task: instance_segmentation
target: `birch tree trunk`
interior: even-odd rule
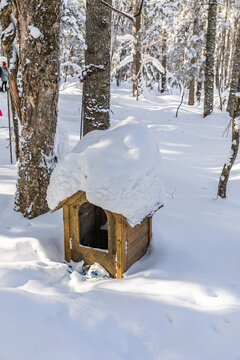
[[[222,198],[226,198],[227,187],[228,179],[229,181],[230,172],[233,166],[237,156],[239,148],[239,137],[240,115],[240,97],[236,97],[235,101],[234,112],[232,122],[232,138],[231,149],[229,159],[224,165],[222,171],[219,181],[218,188],[218,195]],[[239,92],[240,90],[240,86],[238,86]]]
[[[21,144],[16,197],[16,210],[21,211],[27,218],[32,218],[42,214],[48,211],[48,206],[46,200],[46,194],[51,173],[55,166],[56,158],[54,151],[54,142],[57,120],[57,110],[59,83],[59,54],[60,14],[61,0],[42,0],[41,2],[38,0],[14,0],[17,8],[17,18],[19,34],[20,58],[22,73],[22,83],[23,87],[22,92],[21,115],[22,128],[21,133]]]
[[[238,27],[237,43],[234,56],[234,62],[233,69],[235,72],[233,76],[233,81],[236,82],[235,92],[233,97],[234,101],[233,111],[232,128],[232,139],[230,155],[229,160],[224,164],[222,172],[219,180],[218,189],[218,196],[223,197],[221,198],[226,198],[227,185],[231,170],[233,166],[237,156],[239,148],[239,142],[240,110],[240,95],[239,97],[240,89],[240,31],[240,22],[239,20]],[[237,97],[236,95],[237,92]]]
[[[193,69],[192,70],[192,74],[189,87],[189,94],[188,105],[193,106],[195,102],[195,75]],[[193,24],[193,36],[197,35],[198,29],[198,19],[197,15],[198,15],[199,8],[197,5],[197,3],[195,3],[195,9],[194,13],[195,16]],[[196,56],[192,58],[191,61],[192,69],[196,61]]]
[[[137,97],[138,77],[141,66],[141,59],[142,45],[141,36],[142,20],[142,16],[140,13],[135,19],[134,23],[133,24],[133,52],[132,50],[133,56],[133,97]],[[133,16],[137,15],[139,12],[139,7],[138,9],[139,4],[137,0],[133,0]]]
[[[87,0],[86,9],[86,42],[87,48],[85,51],[85,64],[83,94],[82,110],[83,130],[84,135],[89,132],[96,129],[107,129],[110,125],[110,88],[111,54],[111,11],[97,0]]]
[[[228,111],[230,116],[232,117],[233,115],[235,99],[235,94],[237,91],[239,78],[240,60],[240,18],[238,18],[237,36],[235,50],[233,60],[233,64],[231,78],[231,82],[227,111]]]
[[[204,117],[210,115],[213,111],[214,86],[214,58],[216,38],[216,33],[217,11],[217,0],[209,0],[208,17],[208,23],[206,40],[206,57],[205,72],[204,95]]]
[[[233,60],[235,48],[236,42],[236,30],[238,22],[238,17],[235,21],[234,26],[231,30],[230,39],[231,37],[230,44],[230,50],[228,62],[226,80],[226,87],[227,89],[230,85],[231,81],[231,76],[233,64]],[[226,110],[229,111],[229,109]]]

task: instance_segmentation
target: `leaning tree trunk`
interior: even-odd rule
[[[214,58],[216,38],[216,33],[217,11],[217,0],[209,0],[208,19],[208,24],[206,41],[206,57],[205,72],[204,95],[204,117],[210,115],[213,111],[214,86]]]
[[[111,11],[97,0],[87,0],[86,9],[86,42],[87,48],[85,52],[85,70],[83,73],[84,82],[83,91],[82,113],[83,129],[83,135],[95,129],[107,129],[110,125],[110,90],[111,52]]]
[[[236,44],[233,61],[233,65],[231,77],[231,83],[227,110],[232,118],[233,115],[235,99],[235,94],[237,90],[238,86],[239,77],[240,61],[240,17],[238,20],[238,27]]]
[[[60,14],[61,0],[42,0],[41,3],[37,0],[14,0],[17,8],[17,17],[19,34],[20,58],[22,73],[22,81],[23,87],[22,92],[21,115],[22,128],[21,133],[21,144],[16,199],[16,210],[21,211],[27,218],[32,218],[42,214],[49,210],[46,200],[46,195],[51,173],[55,165],[56,159],[54,151],[54,142],[57,120],[57,111],[59,80],[59,56]]]
[[[227,184],[232,166],[233,166],[237,156],[239,147],[239,132],[240,106],[240,66],[239,62],[240,52],[240,40],[239,42],[240,34],[240,21],[239,19],[238,30],[238,39],[237,44],[235,49],[233,70],[234,68],[235,72],[233,77],[237,83],[237,87],[235,88],[234,101],[233,115],[232,124],[232,137],[231,150],[229,160],[225,163],[219,180],[218,189],[218,196],[223,197],[221,198],[226,198],[226,194]]]
[[[239,147],[239,129],[240,123],[239,125],[240,107],[240,97],[236,97],[235,101],[233,118],[232,121],[232,139],[230,155],[228,162],[225,163],[219,180],[218,189],[218,195],[222,198],[226,198],[227,185],[230,174],[230,172],[235,161],[238,153]],[[239,90],[240,92],[240,86],[238,86]]]
[[[133,26],[133,52],[132,50],[133,58],[133,97],[138,97],[138,79],[141,66],[141,61],[142,45],[141,36],[142,20],[142,16],[140,12],[140,15],[139,12],[139,3],[137,0],[133,0],[133,16],[136,16],[134,21]],[[136,15],[138,14],[139,14],[137,17]]]

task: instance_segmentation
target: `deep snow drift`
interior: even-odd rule
[[[160,166],[160,157],[159,148],[155,142],[154,138],[146,125],[129,118],[120,122],[114,127],[105,131],[96,130],[91,132],[81,139],[74,149],[57,165],[52,174],[47,197],[49,207],[53,209],[62,201],[80,190],[85,191],[89,202],[106,210],[121,214],[126,217],[130,225],[134,226],[140,223],[145,217],[153,214],[163,203],[163,197],[162,180],[163,176]]]
[[[113,126],[130,115],[153,130],[155,139],[161,150],[166,192],[165,207],[153,216],[153,237],[148,253],[130,269],[123,280],[99,280],[80,275],[77,270],[69,273],[63,257],[63,234],[61,210],[53,214],[48,213],[33,220],[28,220],[12,210],[16,176],[16,165],[9,165],[9,157],[5,94],[0,93],[0,107],[4,114],[0,121],[0,330],[0,360],[80,360],[110,359],[117,360],[240,360],[239,336],[240,330],[240,220],[240,161],[234,166],[228,188],[227,200],[216,199],[217,185],[223,163],[228,156],[231,139],[221,137],[229,120],[226,115],[218,112],[203,120],[201,107],[182,106],[177,120],[174,115],[180,99],[174,95],[154,96],[153,92],[148,95],[148,100],[142,99],[138,102],[132,99],[129,87],[118,89],[113,88],[112,100]],[[78,143],[79,137],[81,90],[77,84],[66,84],[61,92],[59,110],[59,127],[69,140],[70,150]]]

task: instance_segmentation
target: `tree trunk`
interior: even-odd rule
[[[2,29],[1,40],[1,44],[2,48],[6,55],[8,60],[8,80],[10,88],[12,98],[15,110],[17,113],[19,120],[21,120],[20,105],[20,99],[18,91],[17,82],[17,77],[19,62],[16,46],[14,42],[16,37],[16,26],[12,16],[15,11],[13,2],[9,0],[6,4],[2,9],[0,13],[1,14],[0,18]]]
[[[213,111],[214,87],[214,58],[216,38],[216,33],[217,11],[217,0],[209,0],[208,19],[208,24],[206,41],[206,57],[205,72],[204,95],[204,117],[210,115]]]
[[[231,169],[234,164],[236,158],[238,153],[239,145],[239,129],[240,123],[239,125],[240,109],[240,99],[239,95],[240,89],[240,49],[240,22],[239,20],[238,29],[238,39],[235,51],[234,58],[234,63],[233,68],[235,71],[233,78],[236,80],[234,80],[237,84],[233,98],[234,98],[233,116],[232,123],[232,139],[230,156],[228,162],[225,163],[219,180],[218,189],[218,196],[223,197],[221,198],[226,198],[226,193],[227,185],[230,174]],[[236,97],[236,92],[238,93]]]
[[[189,94],[188,105],[193,106],[195,102],[195,75],[193,69],[192,70],[192,74],[189,87]],[[198,17],[197,19],[198,13],[199,8],[196,3],[195,8],[195,17],[193,25],[193,36],[197,35],[198,31]],[[193,67],[196,62],[196,57],[193,57],[191,60],[191,67]]]
[[[27,218],[32,218],[42,214],[48,211],[48,206],[46,200],[46,194],[51,174],[56,162],[56,157],[54,153],[54,142],[57,120],[57,110],[59,83],[59,59],[60,55],[59,46],[60,24],[60,16],[61,0],[42,0],[41,3],[37,0],[15,0],[17,10],[17,17],[19,32],[20,57],[22,73],[22,83],[23,87],[22,92],[21,115],[22,128],[21,133],[21,144],[16,199],[16,210],[21,211]]]
[[[236,44],[233,62],[231,81],[230,91],[229,95],[227,111],[228,111],[231,117],[233,116],[234,107],[235,99],[235,94],[237,91],[239,78],[240,60],[240,17],[238,20],[238,27]]]
[[[236,97],[235,102],[233,119],[232,120],[232,139],[230,156],[228,162],[224,164],[222,172],[219,180],[218,189],[218,195],[222,198],[226,198],[227,185],[230,174],[230,172],[235,161],[238,153],[239,147],[239,127],[240,105],[240,97]],[[240,85],[239,87],[238,86],[240,92]]]
[[[134,22],[133,25],[133,52],[132,50],[133,56],[133,97],[137,97],[138,87],[138,79],[139,73],[141,66],[141,61],[142,43],[141,36],[142,20],[142,16],[140,13],[140,15],[136,17]],[[133,14],[134,16],[139,13],[138,2],[137,0],[133,0]]]
[[[167,44],[167,32],[165,28],[163,28],[162,33],[162,65],[165,70],[165,72],[161,74],[161,93],[164,93],[166,90],[166,77],[167,69],[166,71],[167,63],[167,48],[166,50]]]
[[[230,31],[230,27],[229,27],[225,29],[225,50],[223,55],[224,59],[223,61],[224,61],[223,69],[224,73],[223,77],[224,79],[223,87],[223,91],[225,91],[227,87],[226,88],[227,78],[227,72],[229,60],[230,50],[230,36],[231,32]],[[226,23],[228,23],[230,22],[230,18],[229,13],[230,13],[229,9],[230,3],[228,0],[225,6],[225,11]]]
[[[12,115],[13,120],[14,138],[15,150],[16,160],[19,160],[20,154],[20,146],[19,129],[19,122],[18,117],[16,112],[12,95],[10,94],[11,103]]]
[[[231,75],[233,64],[233,59],[235,50],[236,40],[236,30],[238,22],[238,18],[235,20],[234,27],[231,32],[231,39],[230,43],[231,43],[229,56],[227,68],[226,83],[226,87],[227,89],[230,85],[231,81]],[[229,111],[228,108],[227,111]]]
[[[189,89],[189,96],[188,105],[193,106],[195,102],[195,98],[194,100],[195,94],[195,76],[193,75],[190,82]]]
[[[85,52],[85,64],[83,94],[82,110],[83,128],[83,135],[95,129],[107,129],[110,125],[110,82],[111,60],[111,11],[97,0],[87,0],[86,13],[86,41],[87,49]]]

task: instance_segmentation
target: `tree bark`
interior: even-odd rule
[[[233,64],[233,59],[235,50],[236,40],[236,30],[238,22],[238,17],[235,21],[234,26],[231,31],[230,51],[229,56],[227,68],[226,83],[226,87],[227,89],[230,85],[231,81],[231,75]],[[227,111],[229,111],[228,108]]]
[[[235,99],[235,94],[237,90],[238,86],[239,77],[240,61],[240,17],[238,20],[237,35],[237,37],[234,55],[233,60],[232,74],[231,79],[232,77],[231,83],[229,96],[227,110],[228,111],[230,116],[232,117],[233,115]]]
[[[238,27],[237,44],[235,50],[234,59],[234,63],[233,68],[235,71],[233,79],[237,85],[234,84],[235,93],[233,97],[234,99],[233,115],[232,124],[232,139],[230,156],[228,161],[224,164],[222,172],[219,180],[218,189],[218,196],[223,197],[221,198],[226,198],[227,185],[231,170],[233,166],[237,156],[239,147],[239,131],[240,122],[239,124],[240,114],[240,95],[239,97],[240,89],[240,65],[239,61],[240,55],[240,21],[239,19]],[[232,90],[232,85],[231,88]],[[237,92],[237,97],[236,95]]]
[[[89,132],[96,129],[107,129],[110,125],[110,90],[111,52],[111,11],[97,0],[87,0],[86,11],[86,42],[87,48],[85,52],[85,70],[83,74],[84,79],[82,108],[83,130],[84,135]]]
[[[189,94],[188,105],[193,106],[195,102],[195,75],[193,69],[192,70],[192,74],[189,87]],[[193,36],[196,35],[197,35],[198,29],[198,17],[197,19],[199,7],[195,3],[195,16],[193,24]],[[193,67],[196,62],[196,56],[191,59],[191,66]]]
[[[166,90],[166,76],[167,70],[166,72],[167,62],[167,50],[166,52],[167,44],[167,32],[165,28],[163,28],[162,33],[162,65],[165,70],[165,72],[161,74],[161,93],[164,93]]]
[[[227,194],[227,185],[230,174],[230,172],[235,161],[238,153],[239,147],[239,129],[240,123],[239,125],[240,107],[240,97],[236,97],[235,102],[233,119],[232,120],[232,139],[230,155],[228,162],[225,163],[223,167],[218,186],[218,195],[222,198],[226,198]],[[240,92],[240,85],[239,87],[238,86]]]
[[[13,123],[14,135],[15,153],[16,159],[18,162],[20,155],[20,145],[19,128],[19,121],[15,108],[13,98],[11,92],[10,94],[11,104],[12,113]]]
[[[216,38],[216,33],[217,11],[217,0],[209,0],[208,19],[208,23],[206,41],[207,39],[206,46],[206,57],[205,72],[204,95],[204,117],[210,115],[213,111],[214,87],[214,58]]]
[[[13,2],[9,0],[6,5],[1,11],[0,19],[2,28],[2,32],[1,41],[2,48],[6,55],[8,60],[8,79],[10,88],[11,96],[11,105],[13,116],[14,139],[15,145],[15,150],[16,158],[18,161],[19,155],[19,125],[18,121],[21,121],[20,104],[20,99],[18,91],[17,82],[17,77],[19,62],[17,50],[15,45],[16,31],[16,26],[13,19],[14,7]]]
[[[141,13],[139,14],[138,2],[137,0],[133,0],[133,16],[140,14],[136,17],[133,26],[133,52],[132,50],[133,58],[133,97],[137,97],[138,87],[138,77],[141,66],[141,62],[142,42],[141,37],[142,19],[142,15]]]
[[[42,214],[48,211],[48,206],[46,200],[46,194],[51,174],[56,162],[56,157],[54,151],[54,142],[57,120],[57,110],[59,83],[59,59],[60,55],[59,46],[60,24],[60,16],[61,0],[43,0],[40,2],[37,0],[15,0],[15,4],[17,8],[17,17],[19,34],[20,57],[22,73],[22,87],[21,120],[22,124],[21,137],[21,144],[16,199],[16,210],[21,211],[27,218],[32,218]]]

